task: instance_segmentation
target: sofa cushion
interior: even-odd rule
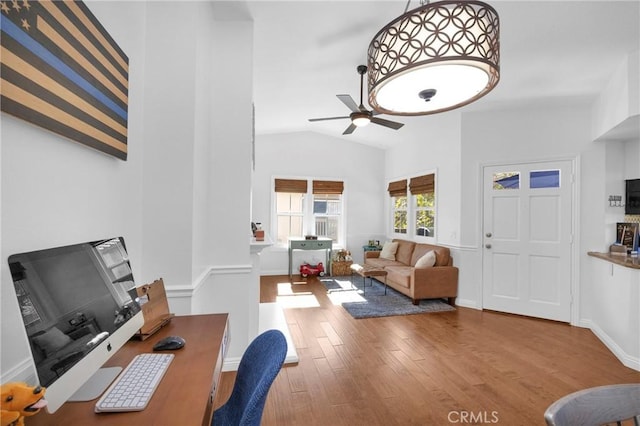
[[[436,262],[434,266],[449,266],[451,262],[451,259],[450,252],[449,248],[440,246],[434,246],[434,250],[436,254]]]
[[[405,265],[413,265],[412,261],[412,255],[414,251],[415,243],[411,241],[398,239],[394,239],[393,241],[398,243],[398,248],[397,248],[395,260],[399,261]]]
[[[448,266],[450,262],[450,253],[449,248],[446,247],[428,244],[416,244],[416,245],[411,258],[411,262],[408,264],[415,266],[416,262],[428,252],[433,250],[436,256],[436,261],[434,266]]]
[[[389,266],[402,266],[404,265],[400,262],[392,260],[379,258],[366,258],[365,265],[375,267],[381,268],[385,268]]]
[[[386,241],[388,242],[385,242],[381,252],[380,253],[379,257],[385,259],[392,260],[396,260],[396,252],[398,247],[398,243],[396,242]]]
[[[435,264],[436,260],[436,256],[435,251],[431,250],[424,255],[416,261],[415,266],[415,268],[426,268],[433,267]]]
[[[389,265],[385,269],[387,272],[387,280],[392,281],[397,284],[408,288],[410,287],[411,279],[412,272],[414,268],[410,266]]]

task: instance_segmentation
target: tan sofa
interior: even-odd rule
[[[454,266],[449,248],[441,246],[414,242],[406,240],[394,239],[398,244],[394,260],[379,258],[381,251],[371,251],[365,252],[365,266],[383,267],[387,272],[387,285],[411,298],[414,304],[418,304],[420,299],[447,298],[449,305],[454,305],[458,287],[458,268]],[[436,261],[434,267],[418,268],[414,267],[417,261],[430,250],[435,251]]]

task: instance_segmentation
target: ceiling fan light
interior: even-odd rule
[[[369,103],[377,112],[393,115],[423,115],[446,111],[468,104],[484,96],[496,86],[499,80],[499,19],[496,11],[490,6],[479,1],[462,1],[446,0],[420,6],[400,16],[379,31],[370,43],[368,53],[368,75]]]
[[[369,124],[370,123],[370,119],[367,115],[367,117],[357,117],[352,120],[352,123],[358,127],[363,127]]]

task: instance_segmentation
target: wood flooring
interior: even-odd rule
[[[266,276],[261,278],[261,302],[279,302],[286,306],[285,313],[300,360],[298,364],[284,367],[271,388],[263,414],[262,425],[446,425],[457,424],[544,425],[543,414],[547,407],[558,398],[576,390],[606,384],[640,382],[640,372],[624,367],[590,330],[538,319],[458,307],[455,312],[448,312],[354,320],[341,306],[333,304],[324,287],[315,277],[291,283],[286,276]],[[216,407],[229,397],[235,378],[235,372],[224,372],[216,401]]]

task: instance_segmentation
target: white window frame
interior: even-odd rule
[[[287,213],[282,214],[278,212],[277,207],[277,201],[278,193],[275,192],[275,188],[273,188],[272,193],[273,202],[272,205],[272,222],[271,227],[274,231],[273,237],[276,239],[276,243],[282,245],[286,245],[286,243],[278,242],[278,217],[281,216],[295,217],[302,218],[303,233],[305,233],[305,223],[306,221],[305,216],[306,202],[307,194],[302,194],[302,212],[293,212],[289,209]],[[297,193],[285,193],[288,194],[299,194]]]
[[[437,240],[438,230],[437,231],[438,217],[438,213],[437,209],[438,201],[438,194],[437,190],[438,184],[438,176],[436,170],[433,170],[421,173],[415,173],[406,177],[407,183],[407,189],[406,193],[407,201],[407,233],[396,233],[394,225],[395,215],[395,198],[387,195],[389,200],[388,215],[388,224],[389,234],[394,238],[398,238],[435,244]],[[433,207],[418,208],[416,204],[416,196],[411,193],[408,184],[412,177],[426,175],[433,174],[435,179],[434,198],[434,202]],[[416,223],[417,213],[418,210],[429,210],[433,211],[434,219],[434,236],[421,236],[417,235]],[[402,180],[402,178],[396,178],[386,182],[387,186],[392,181]]]
[[[410,227],[410,205],[409,207],[410,200],[408,190],[404,197],[406,198],[406,209],[395,209],[396,202],[396,198],[401,198],[394,196],[390,197],[390,224],[391,234],[396,238],[401,238],[405,239],[409,237]],[[407,223],[406,233],[399,233],[395,231],[395,222],[396,212],[401,212],[405,210]]]
[[[307,192],[303,196],[303,235],[299,236],[289,236],[302,238],[306,235],[315,235],[315,223],[316,217],[333,217],[338,216],[339,218],[337,237],[337,241],[333,241],[333,248],[346,248],[346,220],[347,216],[346,207],[346,200],[347,184],[346,179],[314,177],[307,177],[276,176],[272,178],[271,196],[272,194],[271,218],[271,227],[274,231],[273,235],[277,238],[278,229],[277,196],[275,190],[275,179],[286,179],[307,180]],[[313,180],[317,181],[322,180],[339,180],[343,182],[344,186],[344,190],[340,197],[340,215],[327,215],[321,214],[317,216],[314,212]],[[276,246],[281,247],[288,247],[288,242],[276,241]]]
[[[412,235],[416,240],[421,241],[435,242],[437,234],[437,212],[436,208],[437,202],[437,195],[434,189],[434,202],[432,207],[417,207],[417,195],[411,194],[410,199],[410,203],[412,206],[411,210],[412,212],[412,220],[410,224],[412,229]],[[431,211],[433,215],[434,220],[433,227],[433,235],[429,236],[422,236],[417,234],[416,220],[417,220],[419,210],[420,211]]]
[[[314,235],[316,235],[317,228],[317,224],[316,222],[318,218],[327,218],[327,225],[331,218],[338,218],[338,221],[336,235],[336,241],[334,241],[334,244],[339,244],[342,233],[343,221],[343,194],[339,194],[338,208],[339,214],[329,212],[325,213],[316,213],[315,208],[316,196],[332,195],[330,194],[311,194],[311,213],[313,217],[311,226]],[[324,234],[323,237],[327,237]]]

